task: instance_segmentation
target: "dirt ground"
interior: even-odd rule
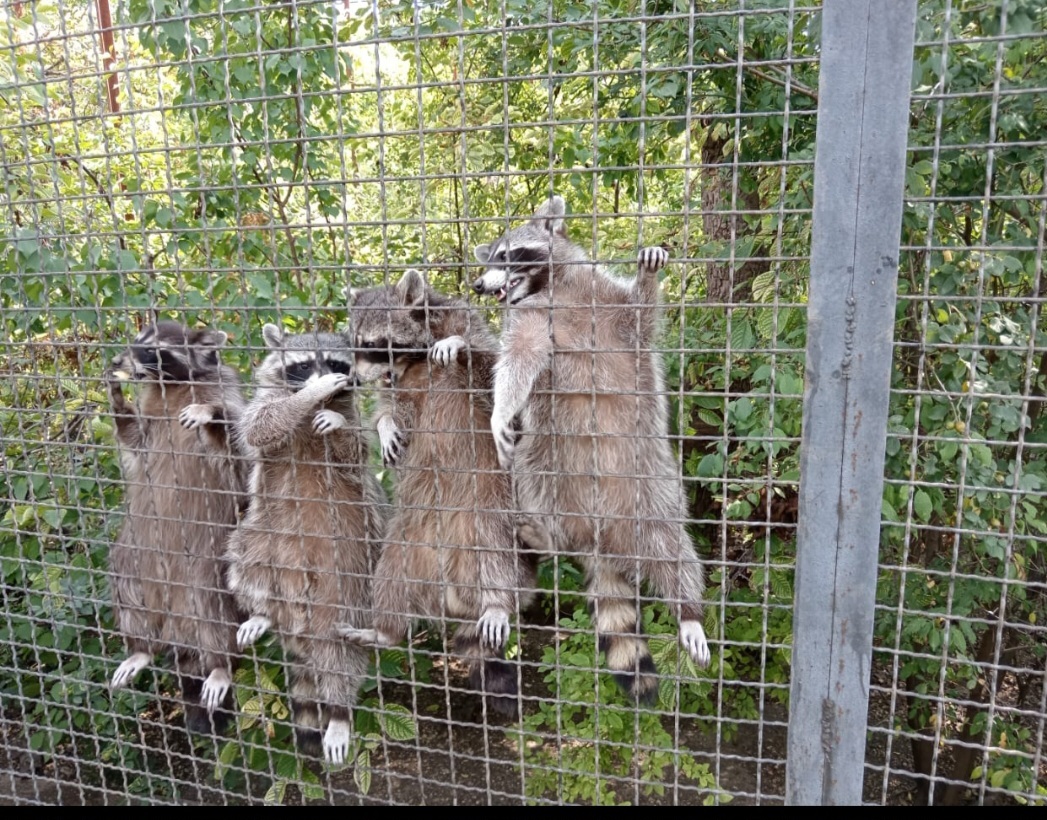
[[[285,804],[312,802],[345,805],[517,805],[528,802],[523,779],[528,770],[512,731],[518,724],[500,715],[485,715],[479,698],[465,690],[467,674],[459,661],[451,661],[445,672],[451,687],[444,687],[444,661],[438,658],[430,674],[431,684],[414,689],[402,683],[383,687],[384,702],[402,704],[416,714],[418,738],[401,744],[386,740],[372,758],[372,780],[368,794],[360,794],[350,769],[327,774],[315,760],[308,765],[321,776],[325,794],[323,801],[306,801],[293,785],[284,796]],[[193,746],[182,726],[179,704],[171,702],[159,707],[141,736],[149,774],[126,772],[86,755],[57,757],[45,763],[27,747],[25,729],[15,721],[0,721],[0,803],[10,805],[241,804],[262,801],[272,778],[253,774],[243,792],[223,790],[213,775],[221,738],[210,747]],[[767,700],[759,720],[742,724],[730,740],[699,727],[695,718],[664,718],[664,725],[699,762],[707,763],[732,805],[783,804],[785,791],[785,768],[788,714],[785,707]],[[897,737],[891,745],[890,775],[885,781],[883,773],[888,734],[871,731],[868,745],[864,797],[868,803],[912,804],[916,790],[909,742]],[[701,804],[710,794],[670,773],[662,795],[645,795],[642,783],[631,779],[613,783],[618,797],[636,804]],[[524,709],[534,709],[538,700],[550,697],[536,664],[523,663],[522,670]],[[889,696],[874,689],[870,706],[870,726],[886,727],[890,711]],[[524,660],[537,659],[538,643],[524,638]]]

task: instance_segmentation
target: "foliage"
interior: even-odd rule
[[[678,749],[674,735],[664,724],[664,715],[631,704],[609,675],[601,672],[592,623],[583,605],[578,604],[571,617],[562,617],[558,623],[569,635],[543,651],[540,669],[554,697],[539,702],[537,711],[523,718],[524,731],[515,738],[523,753],[526,790],[529,797],[554,799],[560,802],[606,805],[628,805],[630,793],[665,796],[668,783],[706,792],[703,803],[728,802],[731,796],[716,792],[716,782],[707,764],[699,763],[689,751]],[[674,637],[652,644],[663,676],[658,705],[668,713],[674,712],[675,696],[672,676],[678,667],[685,679],[701,677],[688,656],[676,653],[677,642]]]
[[[284,802],[288,787],[294,785],[306,801],[324,799],[325,791],[318,775],[295,751],[290,705],[284,694],[284,665],[280,661],[274,641],[261,647],[255,665],[238,668],[235,678],[239,717],[234,739],[225,742],[219,754],[213,777],[228,789],[244,790],[249,775],[273,776],[263,798],[266,805],[278,805]],[[359,702],[354,712],[353,747],[348,758],[352,762],[339,767],[324,765],[325,770],[336,772],[352,764],[354,780],[361,794],[369,793],[371,781],[371,755],[381,744],[383,734],[394,741],[412,740],[418,734],[415,720],[405,707],[394,703],[380,704],[376,697],[366,697]],[[380,653],[379,669],[383,679],[396,680],[408,677],[406,654],[400,650],[385,650]],[[375,689],[375,679],[373,674],[362,688],[364,692]]]
[[[1030,162],[1025,142],[1036,139],[1047,114],[1042,98],[1018,91],[1047,81],[1043,32],[1047,24],[1041,3],[1016,2],[1007,9],[1007,34],[1042,34],[1000,42],[987,39],[1001,33],[998,9],[969,2],[953,8],[948,27],[951,49],[929,44],[917,48],[914,70],[914,100],[911,144],[916,146],[907,176],[898,318],[899,349],[893,377],[883,514],[885,520],[882,565],[914,567],[908,574],[885,568],[880,580],[877,643],[903,652],[893,663],[908,695],[903,726],[931,737],[937,727],[953,727],[962,741],[1005,751],[989,753],[989,769],[973,773],[974,760],[958,754],[953,779],[986,778],[991,788],[1032,788],[1034,743],[1021,717],[1010,709],[998,709],[990,724],[983,708],[1007,676],[990,670],[997,663],[1036,669],[1046,652],[1035,625],[1044,619],[1047,601],[1029,582],[1044,575],[1047,468],[1037,454],[1047,435],[1036,398],[1043,395],[1045,367],[1039,353],[1046,343],[1033,297],[1042,296],[1042,218],[1031,205],[1043,192],[1043,168]],[[941,43],[946,19],[933,5],[921,13],[916,38],[923,43]],[[1003,67],[998,103],[989,106],[998,59]],[[962,148],[988,140],[1001,144],[991,151]],[[932,99],[941,89],[956,96],[946,102]],[[997,199],[984,200],[988,178]],[[960,799],[954,788],[944,802]],[[1005,624],[998,643],[997,623]]]

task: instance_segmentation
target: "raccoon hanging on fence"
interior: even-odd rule
[[[518,553],[514,540],[514,509],[509,475],[499,467],[496,449],[490,437],[491,388],[498,344],[484,321],[463,302],[429,289],[418,270],[408,270],[397,285],[350,293],[351,324],[355,338],[357,374],[362,381],[383,383],[375,416],[384,460],[397,470],[396,502],[374,578],[374,629],[343,629],[348,640],[391,647],[405,638],[413,618],[463,619],[455,633],[455,648],[470,659],[470,686],[489,695],[488,705],[506,714],[516,714],[517,679],[511,666],[502,660],[510,629],[510,617],[528,602],[534,582],[533,566]]]
[[[658,695],[655,668],[647,644],[638,634],[638,584],[645,579],[673,609],[680,622],[680,641],[697,664],[706,665],[711,657],[701,621],[704,574],[683,524],[685,499],[668,437],[668,415],[661,358],[650,348],[657,321],[657,274],[669,257],[662,248],[645,248],[640,252],[638,276],[631,283],[608,275],[565,235],[565,201],[556,195],[541,206],[527,223],[474,250],[486,270],[473,286],[478,294],[492,294],[508,306],[501,355],[496,367],[492,428],[502,466],[514,469],[521,510],[544,528],[555,551],[573,555],[585,566],[596,628],[610,668],[624,689],[648,703]],[[519,443],[512,424],[519,413],[523,427]]]
[[[266,324],[262,333],[270,352],[256,371],[257,393],[240,420],[239,436],[253,460],[250,484],[251,502],[244,520],[229,542],[229,585],[250,618],[241,625],[236,637],[241,648],[253,643],[270,628],[276,632],[290,660],[290,690],[296,735],[300,748],[312,755],[321,749],[327,762],[342,763],[349,753],[351,710],[368,667],[369,653],[344,641],[335,630],[337,624],[369,625],[371,610],[370,572],[384,528],[387,503],[383,492],[368,467],[368,446],[360,425],[353,387],[352,352],[342,335],[326,333],[284,335],[276,325]]]
[[[219,350],[227,339],[223,332],[207,329],[190,329],[170,320],[145,327],[126,352],[115,358],[106,376],[126,487],[126,520],[109,553],[110,583],[116,623],[131,654],[117,669],[110,684],[114,690],[129,685],[163,648],[171,652],[184,699],[187,729],[199,733],[223,729],[229,717],[211,714],[221,706],[230,707],[236,629],[241,617],[225,584],[223,554],[245,496],[245,464],[230,432],[243,410],[244,401],[236,371],[219,363]],[[121,384],[127,380],[140,386],[136,406],[126,401]]]

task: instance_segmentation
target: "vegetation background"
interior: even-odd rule
[[[158,799],[177,790],[139,719],[171,685],[166,677],[111,699],[105,685],[122,648],[111,632],[104,567],[123,492],[101,375],[109,358],[153,313],[213,325],[231,333],[229,360],[247,373],[260,348],[261,324],[276,319],[291,327],[342,326],[342,287],[396,280],[403,268],[422,265],[438,288],[465,293],[472,249],[556,190],[569,200],[569,233],[622,273],[630,273],[639,244],[664,244],[675,259],[663,283],[672,418],[700,553],[710,568],[708,631],[717,644],[712,669],[699,674],[678,657],[671,637],[653,642],[666,678],[658,714],[637,713],[596,678],[599,664],[576,573],[566,565],[544,572],[549,617],[569,638],[536,653],[548,695],[517,727],[530,797],[611,802],[628,799],[613,776],[638,777],[652,790],[684,780],[718,800],[711,770],[678,744],[677,712],[728,741],[788,699],[794,545],[820,22],[819,8],[765,0],[733,4],[671,0],[546,0],[296,3],[243,0],[125,0],[113,7],[112,53],[102,50],[94,4],[81,0],[9,2],[0,7],[0,274],[2,473],[0,477],[0,680],[4,717],[44,763],[57,756],[76,761],[80,777],[122,782],[126,794]],[[951,778],[934,802],[961,802],[970,784],[1042,802],[1047,505],[1042,404],[1047,357],[1042,328],[1047,112],[1047,12],[1039,1],[924,0],[918,24],[883,517],[873,685],[887,714],[870,716],[870,730],[906,761],[892,767]],[[310,797],[324,796],[317,774],[290,752],[276,649],[240,677],[245,713],[237,738],[208,749],[224,789],[248,795],[251,772],[262,772],[269,800],[280,801],[293,782]],[[379,737],[408,740],[417,729],[408,713],[384,708],[382,720],[362,711],[359,786]],[[425,679],[429,667],[399,651],[383,658],[383,677]],[[673,631],[664,606],[650,604],[645,617],[653,634]],[[912,799],[929,799],[925,779]]]

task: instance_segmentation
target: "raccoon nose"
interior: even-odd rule
[[[477,279],[472,283],[472,287],[475,292],[479,295],[483,295],[485,290],[484,286],[483,277]]]

